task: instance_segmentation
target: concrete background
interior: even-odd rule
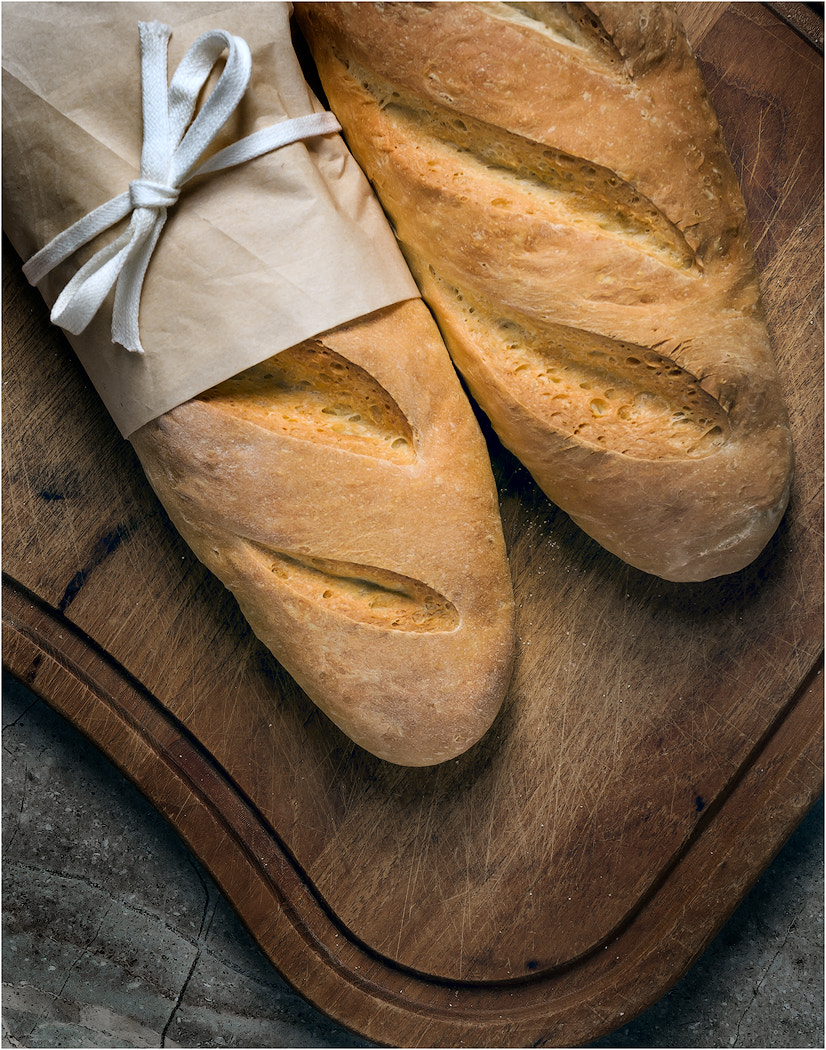
[[[3,678],[3,1047],[363,1047],[371,1045],[327,1020],[287,987],[252,942],[204,870],[144,798],[75,730],[8,675]],[[652,1009],[594,1047],[824,1047],[823,860],[823,807],[821,799],[697,965]]]

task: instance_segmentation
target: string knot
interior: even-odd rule
[[[160,210],[171,206],[175,204],[180,194],[180,188],[145,179],[138,179],[131,182],[129,187],[130,201],[132,208],[144,208]]]
[[[330,112],[314,112],[276,123],[224,148],[202,163],[201,159],[246,92],[251,73],[251,53],[245,41],[222,30],[210,30],[200,36],[185,55],[167,87],[167,54],[171,28],[159,22],[140,23],[143,132],[140,177],[130,182],[128,190],[100,206],[54,238],[23,266],[24,274],[33,286],[81,247],[132,213],[129,225],[121,235],[100,249],[69,281],[52,307],[51,320],[74,335],[86,328],[114,286],[115,292],[112,320],[112,339],[129,350],[143,352],[139,335],[139,305],[145,274],[167,217],[167,209],[177,202],[182,186],[197,175],[223,170],[291,143],[342,130],[338,122]],[[193,117],[204,84],[224,51],[228,54],[218,82]]]

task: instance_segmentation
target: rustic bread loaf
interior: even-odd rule
[[[787,505],[793,464],[790,434],[761,304],[746,212],[722,135],[679,20],[670,5],[627,3],[334,3],[297,3],[297,16],[314,56],[325,92],[356,158],[374,185],[456,364],[502,441],[524,463],[546,494],[604,547],[638,568],[673,581],[697,581],[736,571],[755,559],[771,537]]]
[[[464,752],[489,729],[508,687],[513,655],[513,597],[494,483],[485,443],[433,320],[421,300],[415,298],[366,317],[284,351],[142,426],[131,439],[149,479],[178,530],[205,565],[233,592],[253,630],[314,701],[351,739],[383,760],[411,766],[435,764]]]
[[[4,230],[23,259],[29,259],[82,216],[133,213],[116,231],[68,233],[76,250],[49,272],[33,271],[49,308],[92,258],[105,261],[77,300],[95,314],[67,323],[67,337],[122,434],[130,439],[172,522],[205,565],[232,591],[252,628],[317,705],[356,742],[382,759],[406,765],[435,764],[465,751],[489,728],[508,689],[514,644],[513,593],[490,461],[480,428],[431,315],[419,296],[378,203],[338,135],[319,131],[320,105],[305,81],[293,47],[288,3],[194,4],[163,4],[164,23],[139,24],[136,5],[17,5],[4,21],[3,83]],[[128,353],[114,319],[123,303],[138,310],[144,353]],[[240,163],[203,174],[197,158],[213,163],[223,149],[240,150]],[[113,296],[96,303],[119,261],[126,261]],[[259,156],[256,135],[287,144]],[[183,186],[181,173],[202,172]]]

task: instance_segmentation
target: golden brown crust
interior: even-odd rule
[[[404,765],[430,765],[464,752],[490,727],[508,687],[513,655],[513,598],[494,484],[483,439],[432,319],[421,300],[411,300],[332,331],[282,353],[148,423],[131,438],[147,475],[177,528],[201,560],[234,594],[254,631],[323,711],[351,738],[378,757]]]
[[[745,207],[713,111],[679,21],[670,5],[629,3],[553,4],[536,3],[370,4],[297,4],[329,102],[344,127],[350,147],[376,189],[425,298],[435,315],[456,364],[504,443],[523,461],[545,492],[605,547],[640,569],[674,580],[699,580],[735,571],[755,558],[775,530],[788,500],[792,463],[789,429],[762,311]]]

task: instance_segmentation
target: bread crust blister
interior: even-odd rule
[[[514,602],[495,487],[485,443],[433,320],[421,300],[412,299],[292,347],[144,425],[131,439],[150,481],[174,524],[201,561],[232,591],[253,630],[311,698],[351,739],[381,759],[407,766],[433,765],[463,753],[487,731],[499,710],[510,681],[514,644]]]
[[[699,581],[737,571],[754,560],[774,533],[788,502],[793,465],[790,431],[761,303],[747,214],[721,132],[681,25],[671,5],[626,3],[345,4],[297,4],[297,18],[309,41],[329,103],[343,126],[348,145],[373,184],[457,367],[503,443],[523,462],[545,493],[608,551],[647,572],[673,581]]]

